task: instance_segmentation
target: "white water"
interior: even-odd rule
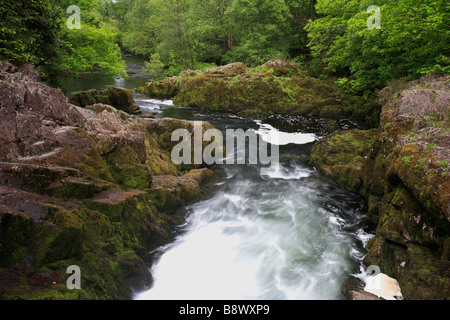
[[[361,227],[362,218],[355,208],[339,208],[345,201],[346,195],[334,190],[311,168],[297,163],[281,166],[268,176],[260,177],[257,168],[248,166],[229,166],[225,168],[226,178],[215,186],[216,191],[212,197],[189,208],[190,213],[183,233],[171,244],[161,249],[161,257],[151,270],[154,278],[154,285],[150,290],[136,295],[137,300],[314,300],[341,299],[344,282],[349,275],[357,271],[364,254],[363,243],[368,237]],[[258,133],[267,137],[274,132],[283,137],[282,143],[309,143],[313,135],[306,135],[284,133],[270,126],[259,123],[260,127]],[[334,198],[329,196],[335,192],[338,196]]]
[[[312,133],[304,133],[300,132],[292,133],[283,132],[275,128],[269,124],[262,123],[259,119],[255,121],[260,127],[260,129],[256,130],[257,134],[261,135],[262,139],[267,143],[279,145],[298,144],[305,144],[317,141],[317,136]]]

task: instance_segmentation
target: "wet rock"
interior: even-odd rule
[[[319,117],[320,116],[321,118],[330,119],[339,119],[341,118],[343,114],[343,110],[342,107],[338,106],[326,106],[321,109]]]
[[[365,285],[363,281],[360,279],[352,276],[347,279],[345,286],[345,292],[346,300],[383,300],[376,296],[364,290]]]
[[[349,189],[360,193],[369,199],[369,212],[372,218],[378,216],[376,236],[367,243],[368,252],[363,264],[380,266],[382,272],[397,279],[406,299],[447,299],[450,288],[450,276],[448,272],[448,249],[450,226],[450,177],[449,173],[450,153],[450,142],[448,133],[449,84],[450,76],[430,74],[410,83],[395,84],[380,91],[380,99],[384,104],[380,118],[380,127],[375,131],[351,131],[333,134],[318,142],[313,149],[311,160],[320,172]]]
[[[328,121],[324,124],[324,128],[329,131],[331,132],[335,131],[339,129],[339,127],[338,123],[334,120],[330,120]]]
[[[205,196],[200,186],[218,177],[209,169],[199,169],[197,170],[193,170],[181,177],[165,176],[154,176],[154,184],[152,192],[154,196],[156,207],[157,205],[158,210],[165,212],[173,212],[180,207],[196,201],[202,200]]]
[[[247,109],[237,113],[237,115],[244,118],[261,119],[263,116],[261,110],[255,109]]]
[[[137,114],[141,113],[140,107],[136,105],[134,98],[133,91],[129,89],[122,88],[116,87],[110,87],[105,90],[97,91],[99,90],[92,90],[73,93],[70,95],[69,99],[71,103],[78,106],[83,107],[100,103],[106,105],[110,105],[117,109],[125,112],[129,114]]]
[[[141,92],[156,98],[173,99],[175,104],[183,106],[231,112],[246,117],[255,117],[262,118],[275,114],[273,113],[317,117],[321,116],[336,120],[343,115],[369,123],[373,122],[373,115],[381,107],[375,103],[369,103],[358,97],[347,95],[332,82],[313,78],[302,74],[295,63],[281,60],[270,60],[266,64],[253,68],[248,68],[241,63],[235,63],[210,69],[202,72],[189,70],[177,76],[156,81],[150,81],[143,87],[137,90]]]
[[[319,171],[323,175],[332,179],[339,184],[344,186],[351,191],[360,191],[364,181],[365,173],[365,163],[370,151],[371,144],[376,136],[376,130],[364,131],[356,129],[351,131],[337,132],[317,142],[312,149],[311,158],[311,162]]]
[[[174,228],[182,223],[181,218],[158,210],[154,194],[153,175],[165,175],[181,182],[178,186],[183,203],[200,198],[203,174],[184,177],[170,159],[170,152],[161,146],[164,142],[162,128],[103,103],[94,103],[83,108],[71,104],[61,91],[36,82],[37,75],[29,65],[19,68],[0,61],[0,117],[2,121],[0,128],[0,293],[0,299],[46,299],[57,300],[74,299],[127,299],[131,297],[133,288],[145,288],[152,282],[149,267],[151,260],[145,253],[169,242]],[[66,270],[69,265],[78,265],[82,272],[82,290],[70,291],[65,285],[67,275]],[[130,103],[129,91],[110,89],[105,93],[111,103],[121,104]],[[182,123],[168,120],[165,124],[174,129]],[[89,102],[90,93],[78,97]],[[159,186],[161,192],[168,191]]]
[[[277,59],[272,59],[267,62],[263,65],[269,70],[272,70],[274,75],[278,76],[282,76],[287,75],[291,72],[294,73],[298,71],[298,66],[296,63],[289,61],[285,61]]]

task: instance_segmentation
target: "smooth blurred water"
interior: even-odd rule
[[[310,300],[342,299],[345,279],[351,274],[358,273],[365,253],[364,244],[371,236],[367,231],[364,202],[360,197],[344,190],[321,176],[306,161],[315,142],[327,133],[323,126],[326,120],[314,120],[298,117],[275,116],[263,121],[255,121],[228,114],[174,106],[171,101],[161,101],[135,92],[135,100],[144,113],[156,113],[158,117],[169,117],[187,120],[208,121],[224,133],[226,129],[253,129],[270,143],[270,133],[275,133],[280,139],[280,167],[261,177],[259,167],[255,165],[224,165],[211,167],[221,178],[208,188],[207,199],[182,209],[177,213],[186,216],[186,224],[180,227],[179,234],[174,242],[154,252],[157,258],[151,271],[154,278],[153,287],[148,291],[137,293],[134,299],[141,300],[272,300]],[[63,85],[68,92],[91,89],[103,89],[109,86],[120,86],[132,89],[143,85],[146,80],[140,69],[144,66],[143,60],[138,58],[127,58],[127,67],[137,73],[126,79],[112,79],[96,73],[85,79],[67,80]],[[343,119],[339,124],[350,129],[356,124]]]
[[[260,167],[253,165],[232,165],[216,166],[212,168],[222,177],[210,190],[209,197],[205,200],[183,209],[181,213],[186,215],[187,221],[176,241],[156,252],[158,259],[152,270],[154,284],[151,289],[136,295],[136,300],[304,300],[333,300],[343,298],[343,285],[348,276],[359,272],[361,261],[365,254],[364,244],[371,236],[367,231],[364,202],[359,196],[346,191],[320,176],[316,170],[308,165],[306,160],[316,140],[326,134],[320,122],[298,117],[276,117],[263,121],[243,119],[232,115],[171,106],[168,101],[160,105],[160,117],[172,117],[190,120],[208,121],[223,132],[227,129],[252,129],[267,138],[270,131],[280,137],[281,165],[267,176],[260,176]]]

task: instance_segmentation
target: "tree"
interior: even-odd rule
[[[115,44],[117,31],[107,18],[100,13],[104,5],[103,0],[24,0],[12,1],[0,0],[0,12],[2,16],[0,23],[0,58],[16,64],[29,63],[33,64],[43,77],[48,80],[50,84],[56,85],[58,76],[62,74],[63,69],[71,70],[76,74],[82,71],[91,70],[95,68],[106,70],[116,75],[124,73],[124,64],[119,56],[120,50]],[[67,20],[69,16],[66,11],[69,5],[77,5],[81,10],[82,20],[80,29],[69,30],[67,26]]]
[[[147,0],[126,0],[124,1],[113,3],[116,20],[118,18],[121,31],[120,38],[123,48],[127,51],[141,55],[148,56],[155,52],[155,48],[157,44],[155,20],[159,20],[154,16],[156,11],[152,3]]]
[[[63,44],[58,37],[61,29],[62,21],[62,17],[59,10],[55,10],[56,4],[45,0],[20,0],[14,1],[0,0],[0,14],[2,18],[0,20],[0,58],[15,64],[32,63],[45,76],[55,77],[58,72],[57,64],[62,53]]]
[[[288,56],[289,48],[289,38],[285,36],[289,30],[289,21],[291,17],[289,9],[284,0],[234,0],[227,12],[234,24],[233,30],[235,42],[233,49],[225,54],[224,59],[226,62],[241,61],[251,66],[261,64],[278,55]]]
[[[306,29],[309,33],[310,41],[309,45],[314,56],[322,61],[327,70],[336,73],[341,76],[354,78],[349,82],[353,92],[361,92],[384,86],[389,80],[402,77],[416,78],[425,73],[432,72],[449,72],[448,45],[449,41],[448,20],[448,6],[445,1],[433,0],[380,0],[376,1],[381,11],[381,29],[368,28],[367,21],[371,15],[366,10],[374,1],[338,0],[319,0],[316,9],[322,17],[309,23]]]
[[[227,10],[231,7],[232,0],[192,0],[190,5],[189,16],[192,26],[190,29],[190,37],[193,43],[194,52],[195,56],[198,60],[212,62],[218,64],[222,63],[222,57],[229,51],[233,49],[234,45],[233,25],[231,17],[227,14]]]
[[[147,7],[152,8],[153,14],[146,19],[153,19],[154,30],[156,37],[156,44],[154,49],[154,53],[158,53],[162,61],[167,65],[183,65],[185,69],[192,68],[195,59],[194,55],[192,42],[189,34],[190,22],[188,18],[188,13],[190,0],[150,0]]]
[[[289,43],[290,41],[289,54],[292,56],[304,55],[308,55],[309,51],[307,47],[308,41],[308,34],[305,28],[310,20],[314,21],[316,18],[316,11],[315,7],[318,1],[314,0],[285,0],[286,4],[289,8],[291,16],[290,23],[289,32],[286,36],[290,38]]]
[[[65,26],[60,33],[60,37],[66,44],[66,54],[61,57],[61,68],[72,72],[77,75],[84,71],[102,70],[102,71],[116,76],[125,74],[125,64],[121,57],[121,51],[117,44],[118,40],[118,30],[113,21],[107,14],[107,9],[111,4],[102,0],[58,0],[64,13],[69,5],[75,5],[79,7],[81,11],[81,25],[80,29],[69,29]]]

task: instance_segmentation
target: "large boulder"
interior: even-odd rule
[[[174,77],[158,80],[151,80],[144,87],[137,89],[142,93],[158,98],[171,98],[177,105],[229,112],[250,117],[264,118],[275,113],[316,117],[320,117],[337,120],[343,116],[353,118],[374,126],[378,123],[378,119],[374,119],[373,113],[378,116],[380,107],[378,103],[366,101],[359,97],[347,95],[332,82],[314,78],[303,75],[296,63],[292,62],[273,59],[262,65],[254,68],[249,68],[239,62],[202,71],[187,70]]]
[[[99,91],[97,90],[91,90],[72,93],[69,97],[70,102],[75,105],[82,107],[84,107],[100,103],[103,104],[110,105],[117,109],[125,112],[129,114],[137,114],[141,113],[140,107],[136,105],[134,98],[133,90],[117,87],[108,87],[107,89]]]
[[[147,121],[105,104],[89,102],[84,108],[71,104],[61,91],[37,82],[37,75],[29,65],[19,68],[0,61],[0,118],[2,122],[0,131],[0,299],[129,299],[135,290],[142,290],[151,285],[152,278],[149,270],[153,257],[149,252],[168,242],[176,225],[183,223],[182,218],[170,214],[178,206],[204,197],[201,185],[207,180],[194,177],[214,177],[210,169],[183,173],[171,160],[169,151],[161,146],[160,132]],[[169,205],[161,202],[155,195],[172,192],[172,185],[162,186],[160,175],[182,182],[178,186],[182,201]],[[82,289],[71,291],[66,287],[67,268],[72,265],[80,266],[82,274]],[[174,128],[181,123],[167,120],[167,126]],[[116,103],[124,103],[128,98],[118,96]]]
[[[379,93],[380,101],[383,105],[379,130],[361,131],[354,130],[334,134],[317,143],[312,152],[311,161],[318,170],[340,184],[367,197],[369,206],[369,214],[376,217],[377,226],[375,236],[367,245],[368,253],[363,261],[365,265],[378,265],[383,272],[397,279],[406,299],[448,299],[450,290],[449,258],[450,242],[450,177],[449,173],[450,153],[450,139],[448,133],[450,96],[449,91],[450,76],[429,74],[416,81],[388,87]]]

